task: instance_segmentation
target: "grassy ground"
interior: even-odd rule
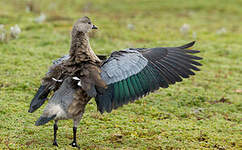
[[[168,0],[147,0],[103,1],[95,0],[91,2],[75,0],[68,0],[51,1],[45,0],[40,1],[0,0],[0,24],[4,24],[7,31],[13,25],[18,24],[22,30],[19,38],[9,40],[0,44],[0,149],[57,149],[52,144],[52,123],[38,127],[34,126],[34,122],[41,114],[43,108],[32,114],[27,113],[29,104],[52,60],[68,53],[70,38],[69,34],[73,23],[76,19],[85,15],[89,16],[100,29],[91,34],[91,44],[96,53],[107,54],[114,50],[130,47],[178,46],[196,39],[197,43],[194,48],[201,50],[200,56],[204,57],[202,71],[195,76],[182,82],[171,86],[167,89],[162,89],[140,100],[114,111],[110,114],[100,115],[96,110],[96,105],[93,99],[87,107],[86,112],[78,130],[78,142],[83,149],[212,149],[237,149],[242,148],[242,128],[241,124],[242,118],[242,46],[241,42],[242,36],[242,28],[241,24],[242,18],[242,0],[202,0],[198,1],[190,0],[182,1],[176,0],[172,1]],[[58,133],[59,149],[73,149],[68,145],[72,139],[72,120],[67,121],[60,121]],[[187,35],[180,34],[179,28],[185,23],[190,24],[190,30]],[[33,19],[39,16],[42,11],[47,17],[43,23],[36,23]],[[224,27],[228,31],[222,35],[216,32]],[[27,3],[33,8],[31,12],[26,12]]]

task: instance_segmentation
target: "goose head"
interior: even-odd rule
[[[79,32],[88,33],[90,30],[95,29],[99,29],[91,22],[90,18],[89,18],[86,16],[85,16],[81,18],[76,21],[74,25],[72,30],[72,34],[76,34],[74,33]]]

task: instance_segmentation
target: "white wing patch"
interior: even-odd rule
[[[51,79],[57,82],[63,82],[63,80],[58,80],[54,78]]]
[[[81,79],[77,77],[73,77],[73,79],[79,81],[77,85],[81,87],[82,86],[81,81]]]

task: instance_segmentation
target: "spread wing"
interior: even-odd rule
[[[56,85],[57,82],[61,82],[61,80],[57,80],[53,75],[58,76],[61,72],[60,64],[69,58],[69,55],[65,55],[55,60],[54,59],[52,66],[51,66],[46,74],[46,75],[43,79],[42,83],[39,88],[34,97],[31,101],[30,106],[28,112],[32,113],[33,112],[43,105],[48,96],[51,91],[51,90],[55,89]],[[60,86],[60,83],[59,84]]]
[[[62,63],[66,60],[70,58],[70,56],[69,55],[65,55],[61,57],[53,61],[53,62],[52,66],[51,66],[43,79],[42,83],[39,88],[35,95],[30,104],[29,112],[31,113],[33,112],[43,105],[48,96],[51,91],[56,91],[61,86],[63,79],[61,76],[62,74]],[[100,59],[101,60],[107,59],[106,58],[107,56],[105,55],[97,55]]]
[[[106,61],[101,68],[101,76],[108,86],[108,87],[104,92],[98,93],[95,99],[97,104],[98,110],[102,113],[106,111],[110,112],[114,109],[140,98],[160,88],[167,88],[171,84],[182,81],[182,78],[187,78],[192,75],[196,74],[192,71],[199,71],[199,68],[196,67],[202,65],[196,61],[203,58],[192,55],[190,54],[198,53],[201,51],[193,50],[186,49],[190,47],[196,42],[192,42],[190,43],[180,47],[166,47],[150,48],[148,49],[144,48],[140,48],[136,49],[131,48],[112,53],[110,57]]]

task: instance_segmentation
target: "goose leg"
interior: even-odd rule
[[[80,120],[81,119],[74,119],[73,133],[73,141],[70,145],[73,147],[75,147],[79,148],[81,147],[77,144],[76,140],[76,136],[77,126],[79,124]]]
[[[76,141],[76,135],[77,127],[73,127],[73,141],[70,145],[73,147],[78,147],[79,149],[79,146]]]
[[[54,128],[53,126],[54,132],[54,138],[53,145],[57,146],[58,147],[56,136],[57,136],[58,125],[57,124],[58,121],[56,120],[54,124]]]

